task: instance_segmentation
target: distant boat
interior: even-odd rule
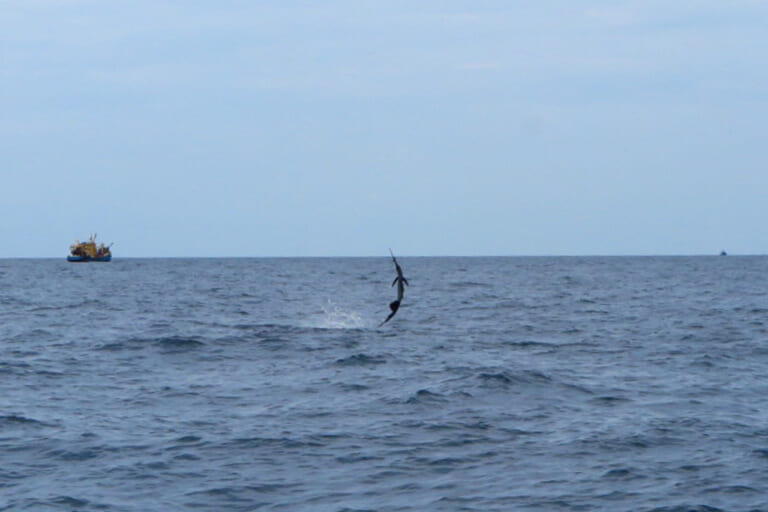
[[[723,249],[720,253],[720,256],[727,256],[727,252],[724,250]]]
[[[97,245],[96,240],[96,235],[91,235],[86,243],[77,241],[70,248],[70,254],[66,260],[70,262],[110,262],[112,257],[110,246],[106,246],[102,243]]]

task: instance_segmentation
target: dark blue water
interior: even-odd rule
[[[108,264],[69,264],[62,260],[0,260],[0,510],[127,511],[737,511],[768,510],[768,257],[647,258],[400,258],[409,283],[402,308],[390,323],[377,329],[395,295],[393,266],[388,259],[118,259]]]

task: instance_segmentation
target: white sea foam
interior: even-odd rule
[[[330,329],[350,329],[365,328],[367,324],[359,312],[345,309],[336,304],[330,298],[321,306],[323,313],[309,318],[305,326],[310,327]]]

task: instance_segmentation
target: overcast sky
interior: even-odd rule
[[[141,1],[0,0],[0,257],[65,257],[70,244],[94,231],[121,256],[278,256],[387,255],[390,247],[400,255],[677,254],[768,253],[768,1],[752,0],[344,1]]]

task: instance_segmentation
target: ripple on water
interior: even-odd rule
[[[365,366],[382,365],[387,363],[387,361],[384,357],[365,354],[363,352],[342,358],[336,360],[335,364],[339,366]]]

